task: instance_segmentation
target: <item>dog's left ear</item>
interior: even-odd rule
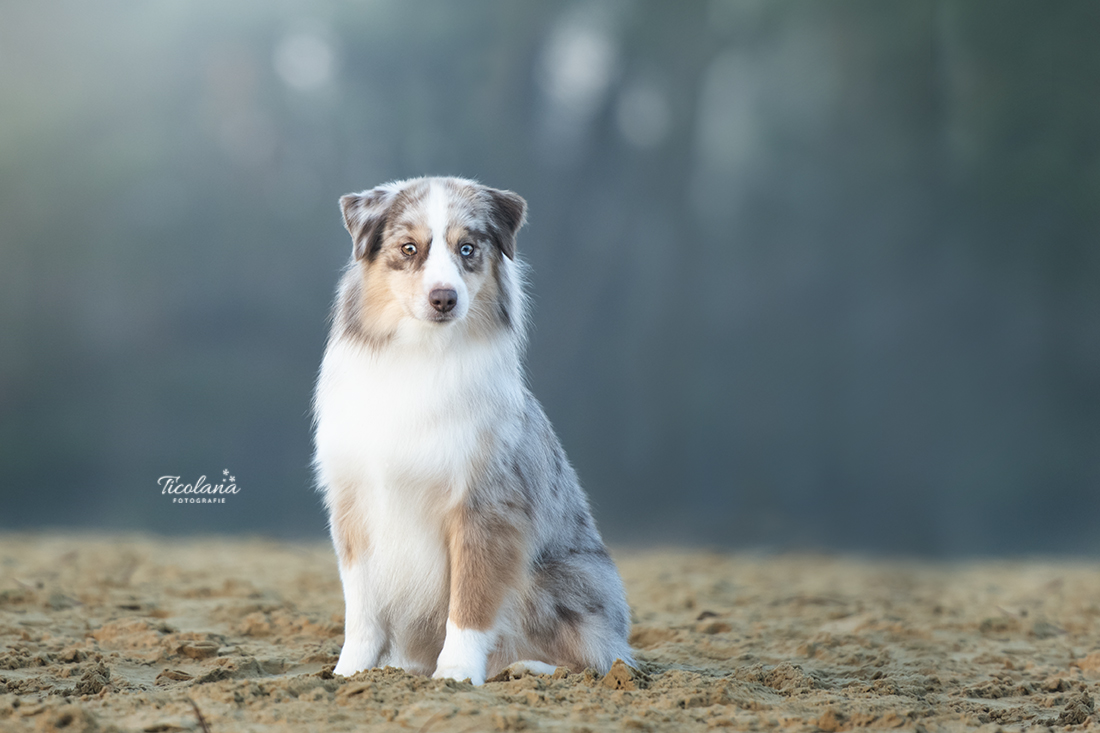
[[[490,198],[491,222],[491,236],[494,242],[508,259],[514,259],[516,246],[516,234],[525,222],[525,218],[527,205],[524,199],[517,194],[510,191],[486,188]]]

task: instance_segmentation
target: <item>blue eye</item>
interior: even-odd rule
[[[474,253],[475,249],[474,245],[468,243],[460,246],[460,254],[464,257],[470,257]]]

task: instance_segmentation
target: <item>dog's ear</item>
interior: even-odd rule
[[[490,198],[490,207],[491,237],[502,253],[510,259],[514,259],[516,246],[516,234],[525,222],[525,218],[527,205],[524,199],[518,195],[510,191],[487,188],[487,192]]]
[[[344,195],[339,199],[345,226],[353,240],[353,251],[355,259],[359,260],[373,256],[381,246],[381,239],[386,223],[386,216],[393,197],[392,191],[379,187],[368,191]]]

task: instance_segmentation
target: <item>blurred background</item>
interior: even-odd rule
[[[562,2],[44,2],[3,4],[0,42],[0,528],[69,527],[323,538],[325,520],[311,482],[310,400],[335,282],[352,249],[337,207],[338,196],[402,176],[456,173],[523,194],[531,210],[519,247],[534,271],[529,375],[589,492],[604,534],[612,541],[943,555],[1100,552],[1100,9],[1096,2],[844,2],[622,0]],[[156,483],[162,475],[219,478],[229,470],[242,490],[222,506],[173,506]]]

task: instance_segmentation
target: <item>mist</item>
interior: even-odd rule
[[[324,537],[324,516],[312,484],[310,402],[336,281],[352,250],[336,202],[342,194],[417,175],[461,175],[520,193],[530,206],[518,253],[531,267],[532,323],[527,372],[591,498],[600,527],[611,542],[956,556],[1100,552],[1100,95],[1100,6],[1089,2],[633,2],[32,3],[5,8],[0,40],[0,526]],[[232,474],[241,492],[223,506],[173,505],[161,492],[161,476],[217,479]]]

